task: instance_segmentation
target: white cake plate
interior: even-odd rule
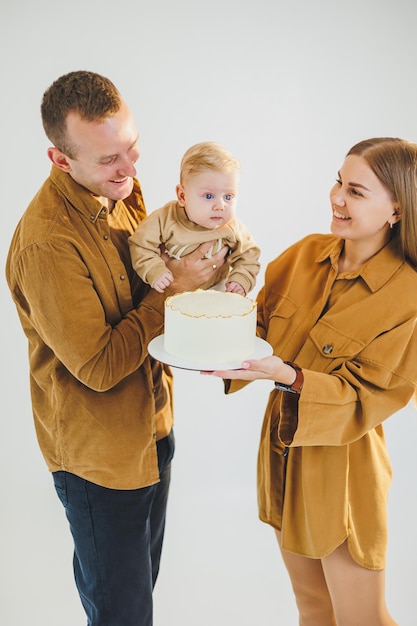
[[[203,360],[199,363],[191,362],[187,360],[178,358],[168,353],[164,349],[164,335],[162,334],[151,341],[148,346],[148,351],[150,355],[161,362],[176,368],[199,371],[229,370],[236,369],[240,369],[243,359],[239,361],[219,362],[204,362]],[[255,352],[245,358],[249,359],[260,359],[273,354],[273,349],[271,345],[263,339],[257,337],[255,343]]]

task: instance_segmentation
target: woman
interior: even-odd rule
[[[274,347],[275,356],[243,362],[241,370],[212,372],[226,380],[226,391],[234,391],[256,378],[277,381],[268,401],[262,432],[258,465],[258,493],[261,519],[275,528],[282,555],[290,576],[302,626],[383,626],[395,624],[385,605],[384,574],[387,533],[386,510],[391,471],[381,422],[410,402],[417,385],[417,145],[400,139],[378,138],[360,142],[349,151],[330,194],[332,212],[331,235],[311,235],[289,248],[267,267],[264,286],[258,297],[258,334]]]

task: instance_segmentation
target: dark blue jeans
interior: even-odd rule
[[[88,626],[152,626],[153,620],[152,592],[158,575],[164,532],[170,477],[170,464],[174,451],[174,437],[172,433],[167,437],[157,442],[160,480],[158,484],[135,490],[115,490],[102,487],[64,471],[53,472],[53,477],[56,490],[66,512],[74,542],[74,575],[80,597],[88,618]]]

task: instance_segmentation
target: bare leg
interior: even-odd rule
[[[329,592],[323,570],[322,564],[320,559],[312,559],[297,555],[281,549],[281,532],[276,531],[278,542],[280,546],[283,559],[289,574],[293,589],[299,613],[299,626],[336,626],[336,622]],[[357,621],[354,626],[360,626]]]
[[[335,612],[338,626],[398,626],[388,613],[385,601],[385,572],[366,569],[355,562],[348,551],[347,543],[346,541],[331,554],[321,560],[323,570]]]

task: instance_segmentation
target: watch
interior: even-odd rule
[[[284,363],[290,366],[295,370],[296,374],[296,378],[292,385],[287,385],[282,383],[276,382],[274,383],[276,389],[284,391],[295,394],[300,394],[303,386],[304,380],[302,369],[295,363],[287,361],[284,361]]]

